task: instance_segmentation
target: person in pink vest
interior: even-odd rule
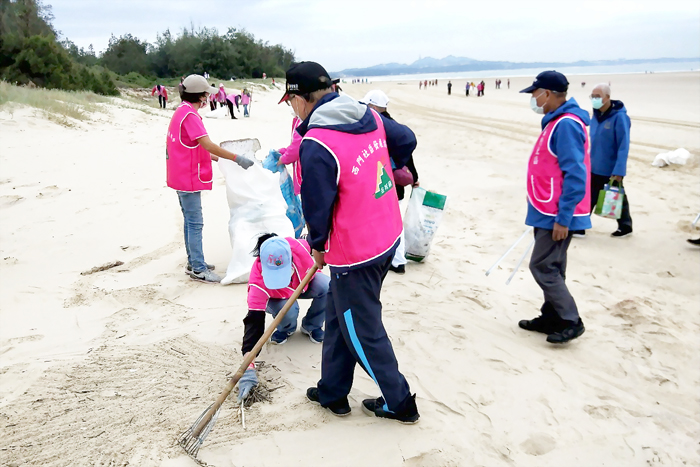
[[[226,102],[232,120],[233,119],[237,119],[237,118],[234,113],[234,107],[236,100],[236,98],[237,94],[233,93],[232,94],[228,94],[226,97]]]
[[[251,269],[248,285],[248,313],[244,320],[244,334],[241,351],[243,355],[250,352],[264,333],[266,312],[275,318],[314,264],[310,247],[306,240],[289,237],[282,238],[271,232],[260,236],[252,253],[256,259]],[[301,294],[299,299],[311,299],[312,303],[301,323],[301,332],[309,337],[310,342],[320,344],[324,339],[324,332],[322,328],[325,318],[330,278],[318,271]],[[299,305],[295,302],[284,317],[271,337],[271,344],[283,345],[296,330],[299,311]],[[239,400],[243,400],[253,387],[258,384],[254,363],[251,364],[239,382]]]
[[[566,285],[567,251],[574,231],[590,229],[590,155],[588,131],[589,116],[572,97],[567,100],[568,82],[564,75],[555,71],[546,71],[539,74],[531,85],[519,92],[531,94],[531,109],[539,114],[544,114],[542,121],[542,130],[529,159],[527,177],[527,190],[528,208],[526,224],[534,228],[535,244],[529,267],[534,278],[544,293],[544,303],[541,308],[541,315],[531,320],[521,320],[518,325],[523,329],[548,334],[547,342],[561,344],[581,336],[585,330],[577,306]]]
[[[391,149],[399,168],[404,166],[416,143],[415,134],[407,127],[386,118],[346,95],[339,95],[332,90],[332,81],[325,69],[316,62],[300,62],[286,71],[286,91],[280,102],[288,101],[302,122],[296,130],[303,138],[299,149],[302,172],[301,194],[303,210],[308,226],[308,238],[317,266],[330,266],[331,279],[327,305],[325,337],[323,343],[321,378],[317,386],[307,389],[307,398],[338,416],[348,415],[351,411],[347,398],[352,386],[355,366],[359,364],[379,387],[382,397],[363,400],[361,409],[369,415],[410,423],[418,422],[419,416],[415,399],[404,376],[399,372],[398,363],[382,322],[380,291],[399,242],[402,224],[389,154]]]
[[[250,116],[249,111],[249,106],[251,101],[251,97],[250,92],[246,89],[245,88],[242,92],[241,99],[241,104],[243,105],[244,109],[244,117],[248,117]]]
[[[183,81],[182,103],[177,107],[169,125],[166,143],[166,157],[167,185],[177,192],[184,219],[184,238],[188,261],[186,272],[192,279],[207,282],[220,283],[220,277],[213,272],[214,266],[205,263],[202,245],[203,220],[201,202],[201,191],[212,190],[213,174],[211,160],[217,161],[219,157],[232,160],[245,169],[252,165],[253,161],[243,156],[234,154],[222,148],[211,141],[197,110],[206,107],[210,93],[218,92],[207,83],[202,75],[190,75]]]
[[[167,91],[165,87],[159,84],[157,84],[152,90],[152,96],[154,96],[157,92],[159,102],[159,106],[162,108],[166,108],[167,101],[168,97]]]
[[[292,164],[292,176],[294,188],[294,194],[299,195],[301,191],[301,183],[302,179],[301,174],[301,166],[299,162],[299,149],[302,139],[298,132],[296,130],[301,123],[301,119],[295,115],[292,122],[291,141],[290,145],[285,148],[281,148],[277,151],[281,154],[279,164],[286,165]]]
[[[225,88],[223,83],[220,83],[218,92],[216,94],[216,100],[219,104],[219,108],[224,107],[224,106],[226,102],[226,93]]]

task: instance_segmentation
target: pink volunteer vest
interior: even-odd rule
[[[559,200],[562,192],[563,180],[563,173],[559,166],[557,157],[551,150],[550,145],[551,137],[558,123],[566,118],[574,120],[582,126],[586,137],[584,145],[584,162],[587,171],[586,190],[585,196],[577,205],[574,212],[574,216],[586,216],[590,214],[590,153],[588,133],[584,124],[577,116],[567,113],[549,122],[542,132],[537,141],[529,160],[527,178],[527,191],[530,204],[541,213],[548,216],[557,216],[559,209]]]
[[[325,260],[329,265],[338,267],[359,265],[376,258],[389,251],[401,234],[402,222],[394,182],[383,123],[376,112],[372,111],[378,126],[377,130],[366,134],[354,135],[333,130],[316,128],[308,131],[303,139],[314,141],[326,148],[336,160],[338,167],[338,195],[334,209],[331,230],[326,248]]]
[[[182,140],[182,123],[187,115],[193,114],[202,119],[189,102],[183,102],[176,110],[169,126],[166,144],[166,155],[167,185],[175,190],[192,192],[212,189],[213,173],[210,153],[203,148],[199,143],[192,147],[186,146]]]

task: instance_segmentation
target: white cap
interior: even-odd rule
[[[380,107],[386,108],[389,102],[389,98],[383,91],[379,90],[372,90],[367,93],[361,102],[367,104],[371,104]]]
[[[183,91],[190,93],[195,93],[207,92],[211,94],[219,92],[216,88],[210,86],[204,77],[200,75],[189,75],[182,83],[183,87]]]

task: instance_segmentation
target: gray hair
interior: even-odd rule
[[[599,83],[601,84],[596,85],[593,90],[598,89],[599,89],[605,94],[603,95],[611,96],[611,90],[610,86],[606,83]]]

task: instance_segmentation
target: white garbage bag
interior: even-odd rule
[[[247,139],[221,143],[222,148],[247,157],[256,160],[255,164],[246,170],[230,160],[219,158],[218,165],[226,180],[226,192],[230,210],[229,231],[232,250],[232,255],[222,285],[247,282],[252,265],[255,259],[251,254],[260,235],[273,232],[283,237],[294,237],[294,228],[286,215],[287,205],[279,188],[279,176],[263,168],[259,161],[255,159],[255,152],[261,148],[258,139]]]
[[[228,109],[227,105],[223,107],[218,107],[217,109],[204,114],[204,117],[211,118],[225,118],[229,117]]]
[[[412,190],[407,211],[404,217],[405,257],[414,261],[421,261],[428,255],[433,238],[442,219],[447,198],[446,196],[417,187]]]
[[[680,148],[673,151],[658,154],[652,163],[652,166],[658,167],[662,167],[673,164],[680,165],[685,165],[690,156],[689,151],[683,148]]]

